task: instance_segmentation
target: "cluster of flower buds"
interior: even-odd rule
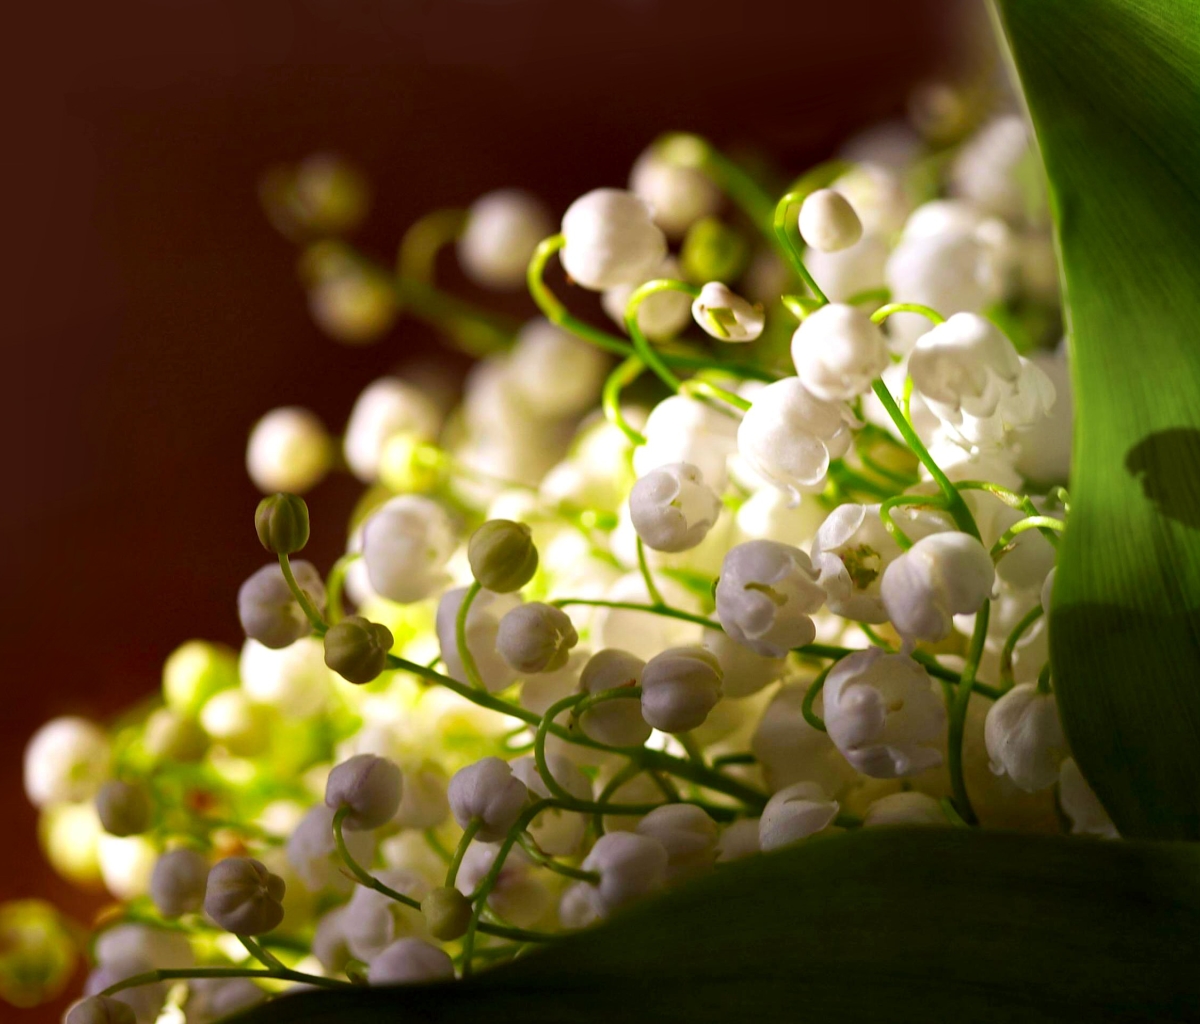
[[[1047,640],[1055,547],[1065,519],[1070,394],[1062,354],[1040,330],[1057,315],[1048,229],[1022,201],[1011,152],[1028,146],[1023,123],[1004,116],[948,158],[942,197],[918,203],[918,137],[899,154],[868,135],[843,159],[801,179],[827,185],[783,196],[773,232],[757,238],[765,194],[703,140],[680,134],[658,141],[636,163],[627,189],[599,188],[574,201],[556,225],[539,199],[509,189],[421,219],[405,238],[396,275],[334,237],[363,213],[366,191],[351,170],[326,157],[274,175],[263,193],[274,221],[306,247],[302,266],[316,322],[340,340],[371,341],[408,316],[424,320],[478,355],[456,411],[443,399],[455,386],[425,370],[368,384],[336,440],[308,410],[274,409],[252,428],[245,460],[264,494],[254,525],[271,561],[245,581],[235,602],[246,637],[241,653],[192,640],[166,662],[161,707],[108,731],[76,717],[51,721],[28,744],[24,777],[52,863],[70,879],[104,884],[139,923],[114,914],[100,936],[86,999],[69,1012],[69,1024],[149,1024],[170,999],[193,1024],[266,996],[251,971],[291,984],[400,984],[462,977],[737,859],[855,827],[984,825],[1116,834],[1072,757],[1057,714]],[[324,570],[296,558],[314,534],[332,535],[299,498],[339,465],[365,485],[342,556]],[[435,302],[434,252],[450,244],[474,285],[507,291],[526,281],[542,316],[514,326],[461,300]],[[547,282],[553,257],[619,328],[570,314]],[[188,970],[186,999],[153,972]]]

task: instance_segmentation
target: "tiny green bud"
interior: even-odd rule
[[[386,665],[386,657],[394,642],[393,634],[386,626],[370,621],[360,615],[353,615],[330,627],[324,638],[324,659],[327,666],[351,683],[364,685],[378,677]]]
[[[538,566],[538,554],[532,540],[532,532],[526,524],[496,518],[481,525],[470,538],[468,546],[468,559],[474,578],[486,589],[496,593],[510,593],[518,590],[531,580]]]
[[[432,890],[421,903],[421,909],[430,932],[436,938],[443,941],[451,941],[464,935],[470,922],[472,911],[471,904],[458,889],[451,887],[439,887]]]
[[[733,228],[712,216],[696,221],[688,231],[681,248],[680,259],[685,275],[694,282],[722,281],[728,282],[735,280],[745,268],[749,253],[749,247],[745,239]]]
[[[216,693],[239,685],[236,655],[226,647],[200,640],[192,640],[181,645],[165,660],[163,672],[163,691],[166,705],[184,715],[193,715]]]
[[[263,498],[256,509],[255,525],[259,540],[265,549],[276,554],[291,554],[303,549],[309,540],[309,514],[305,501],[297,495],[278,493]]]
[[[150,794],[145,785],[139,782],[127,782],[119,780],[110,780],[101,787],[96,796],[95,803],[97,814],[105,831],[114,836],[123,837],[140,834],[150,826],[153,807]]]

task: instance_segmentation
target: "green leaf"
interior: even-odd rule
[[[866,830],[808,842],[781,852],[744,860],[532,955],[464,982],[348,992],[314,992],[282,998],[235,1019],[240,1024],[378,1024],[492,1021],[508,1024],[612,1024],[623,1021],[680,1021],[688,1024],[793,1021],[973,1022],[1126,1022],[1194,1019],[1200,1008],[1200,847],[1187,844],[1146,844],[942,829]]]
[[[1200,10],[1192,0],[997,0],[1047,167],[1066,287],[1076,409],[1071,521],[1062,544],[1051,618],[1052,665],[1065,728],[1078,763],[1124,836],[1200,839]]]

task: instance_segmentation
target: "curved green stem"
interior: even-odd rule
[[[128,989],[165,981],[216,978],[268,978],[295,982],[319,987],[344,989],[356,987],[351,982],[309,974],[286,968],[278,969],[260,969],[233,967],[227,968],[196,968],[160,969],[129,977],[108,987],[98,994],[104,996],[111,996]]]
[[[645,365],[657,375],[667,387],[677,393],[683,383],[657,354],[638,323],[638,314],[642,303],[650,297],[661,292],[673,290],[681,291],[695,299],[700,291],[687,283],[670,279],[656,279],[645,283],[634,290],[627,303],[625,311],[625,325],[635,352]]]
[[[347,552],[337,559],[327,575],[326,582],[326,604],[328,620],[330,625],[337,624],[344,616],[344,611],[342,599],[346,574],[350,566],[361,558],[361,552]]]
[[[791,214],[792,207],[803,203],[809,191],[789,191],[776,204],[773,219],[773,229],[780,246],[792,267],[822,306],[830,301],[810,273],[803,261],[802,254],[805,247],[799,231],[798,218]]]
[[[960,680],[955,690],[950,711],[948,733],[948,764],[956,809],[968,824],[976,824],[978,820],[972,807],[966,787],[963,759],[963,750],[967,712],[976,674],[986,641],[990,611],[990,601],[985,601],[976,614],[974,629]]]
[[[559,861],[542,851],[527,832],[518,836],[518,842],[534,862],[547,869],[564,877],[597,885],[601,880],[598,872],[586,871],[570,866]]]
[[[620,405],[620,394],[622,389],[632,384],[646,367],[638,356],[628,356],[606,379],[602,392],[602,407],[606,420],[618,428],[635,448],[646,443],[646,437],[629,424],[625,418]]]
[[[824,721],[813,710],[816,698],[823,690],[827,677],[833,666],[829,666],[820,672],[807,689],[801,705],[802,714],[807,723],[814,728],[822,732],[828,731]]]
[[[344,840],[343,823],[350,809],[346,807],[342,807],[336,813],[333,820],[333,828],[337,850],[342,860],[358,882],[365,887],[381,893],[398,902],[413,909],[420,910],[420,901],[393,889],[372,875],[358,864],[349,851]]]
[[[475,688],[481,690],[486,689],[473,656],[468,646],[466,634],[467,618],[471,607],[482,588],[478,581],[473,581],[463,598],[456,617],[455,630],[456,646],[468,683]]]
[[[938,325],[945,323],[945,317],[937,311],[925,305],[914,303],[900,302],[896,303],[889,303],[876,310],[871,316],[872,323],[881,324],[889,317],[897,313],[914,313],[925,317],[930,320],[933,324]]]
[[[902,549],[907,550],[912,547],[913,542],[894,520],[891,513],[894,508],[902,506],[921,505],[936,508],[944,508],[944,504],[937,496],[919,495],[900,495],[889,498],[880,505],[880,518],[885,529]]]
[[[1065,529],[1065,524],[1060,520],[1041,514],[1027,517],[1008,528],[997,540],[991,550],[992,560],[997,561],[1010,551],[1016,538],[1021,534],[1031,529],[1048,530],[1058,533]]]
[[[1000,655],[1000,676],[1001,686],[1004,691],[1011,689],[1015,682],[1013,674],[1013,664],[1016,647],[1023,635],[1043,616],[1044,612],[1043,606],[1039,603],[1033,606],[1016,624],[1006,639]]]
[[[959,482],[956,486],[960,491],[969,490],[982,490],[994,495],[1010,507],[1025,513],[1027,517],[1035,517],[1041,514],[1040,510],[1035,506],[1031,498],[990,482],[972,480]],[[1059,539],[1058,532],[1061,528],[1040,526],[1039,530],[1053,546],[1057,547]]]
[[[655,582],[646,558],[644,542],[640,536],[636,539],[636,550],[638,566],[650,600],[656,607],[668,607],[661,594]]]
[[[398,251],[397,272],[400,277],[429,284],[433,282],[435,261],[440,250],[457,239],[466,224],[467,211],[463,209],[449,208],[429,212],[418,219],[403,234]]]
[[[319,634],[323,635],[327,628],[325,621],[306,593],[298,584],[293,573],[289,557],[286,553],[280,553],[278,557],[281,570],[288,586],[298,604],[315,631]]]
[[[476,817],[470,821],[462,836],[449,864],[444,884],[446,888],[454,888],[462,861],[469,846],[482,825],[482,821]]]

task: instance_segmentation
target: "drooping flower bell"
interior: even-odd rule
[[[759,845],[764,852],[790,845],[821,831],[833,822],[839,811],[839,803],[831,800],[818,784],[810,782],[799,782],[775,793],[768,802],[759,821]]]
[[[362,534],[362,559],[372,588],[383,597],[398,603],[410,603],[428,596],[445,580],[444,569],[456,545],[456,532],[448,515],[436,501],[417,495],[402,495],[389,500],[365,521]]]
[[[799,326],[792,337],[791,354],[800,381],[811,394],[827,402],[849,401],[869,390],[872,382],[888,366],[889,360],[885,338],[880,328],[859,308],[847,304],[830,303],[813,312]]]
[[[634,529],[647,547],[657,551],[674,552],[689,550],[701,543],[719,516],[722,508],[720,498],[705,482],[699,468],[686,462],[657,467],[635,482],[629,496],[629,511]]]
[[[325,789],[325,805],[335,811],[345,810],[344,828],[351,831],[371,830],[382,826],[394,816],[399,806],[403,788],[402,774],[398,766],[388,759],[369,754],[358,754],[339,764],[330,772]]]
[[[765,325],[765,314],[761,304],[753,304],[735,293],[720,281],[712,281],[704,285],[691,307],[693,319],[710,336],[726,342],[748,342],[760,337]]]
[[[453,776],[448,787],[448,796],[452,813],[460,826],[465,829],[474,821],[481,823],[475,836],[479,841],[487,843],[503,839],[521,814],[529,795],[528,789],[513,773],[508,763],[497,757],[486,757],[462,769]]]
[[[564,215],[561,229],[566,242],[561,251],[561,263],[572,279],[584,287],[600,291],[633,281],[653,271],[666,255],[666,241],[661,230],[653,222],[650,209],[642,199],[630,192],[611,188],[601,188],[592,191],[574,201]]]
[[[996,578],[991,557],[980,541],[965,533],[948,531],[933,534],[920,540],[886,567],[880,586],[880,594],[887,616],[899,634],[907,640],[937,642],[948,636],[952,630],[954,615],[973,615],[991,594]]]
[[[733,639],[765,657],[782,658],[791,650],[812,642],[817,632],[811,616],[825,603],[826,594],[818,582],[818,574],[807,555],[797,548],[769,540],[754,540],[733,547],[725,557],[715,595],[717,615],[724,629]]]
[[[467,276],[484,287],[507,290],[521,286],[524,282],[527,267],[539,242],[551,233],[553,222],[543,203],[530,193],[517,189],[501,189],[484,194],[474,201],[468,209],[465,224],[456,244],[459,262]]]
[[[1052,785],[1058,780],[1062,763],[1069,754],[1054,694],[1040,691],[1036,684],[1024,683],[1013,687],[990,707],[985,722],[985,741],[992,771],[998,775],[1006,775],[1021,789],[1027,792],[1036,792]]]

